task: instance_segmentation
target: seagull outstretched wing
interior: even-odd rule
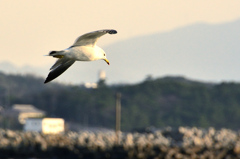
[[[47,83],[51,81],[56,78],[69,68],[75,61],[76,60],[70,60],[72,59],[68,60],[70,59],[60,58],[62,59],[58,59],[54,65],[53,65],[51,69],[52,69],[50,73],[48,75],[44,83]]]
[[[116,34],[117,32],[116,30],[108,29],[104,29],[106,30],[101,30],[95,31],[88,33],[85,34],[77,38],[73,45],[70,47],[81,46],[86,45],[90,45],[94,46],[99,38],[104,35],[108,33],[111,34]]]

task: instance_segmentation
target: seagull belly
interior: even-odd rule
[[[70,49],[68,55],[67,53],[68,58],[69,58],[79,61],[92,61],[93,59],[93,55],[94,49],[93,51],[92,47],[78,46],[79,47],[74,47]]]

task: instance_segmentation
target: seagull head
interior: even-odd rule
[[[96,53],[95,51],[96,60],[104,60],[109,66],[110,64],[106,56],[106,54],[104,50],[98,47],[95,47],[95,49]]]
[[[106,56],[106,53],[104,51],[100,54],[102,54],[102,58],[109,66],[110,64]]]

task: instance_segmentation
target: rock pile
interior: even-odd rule
[[[165,158],[177,158],[181,159],[194,158],[240,158],[240,133],[238,132],[227,129],[215,130],[214,128],[204,129],[180,127],[176,129],[167,128],[150,133],[121,133],[120,138],[120,144],[117,145],[115,133],[110,131],[108,132],[90,132],[86,131],[78,132],[67,132],[64,134],[52,135],[48,135],[35,132],[27,132],[15,131],[0,129],[0,158],[28,158],[32,157],[39,158],[89,158],[93,159],[110,158],[116,159],[131,158],[143,159],[148,158],[158,159]]]

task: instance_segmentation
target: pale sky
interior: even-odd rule
[[[181,27],[196,23],[222,23],[232,21],[240,18],[240,1],[236,0],[180,0],[140,0],[136,1],[122,0],[117,0],[113,1],[107,0],[96,1],[90,0],[68,0],[64,1],[28,0],[15,1],[11,0],[0,0],[0,7],[1,12],[0,17],[0,31],[1,55],[0,62],[4,61],[8,61],[18,66],[22,66],[26,65],[37,66],[49,65],[49,67],[53,64],[55,60],[49,57],[43,56],[52,50],[60,50],[69,47],[79,35],[99,29],[117,29],[118,35],[106,35],[100,39],[98,45],[102,47],[118,41],[124,40],[132,37],[168,31]],[[115,56],[112,52],[111,56]]]

